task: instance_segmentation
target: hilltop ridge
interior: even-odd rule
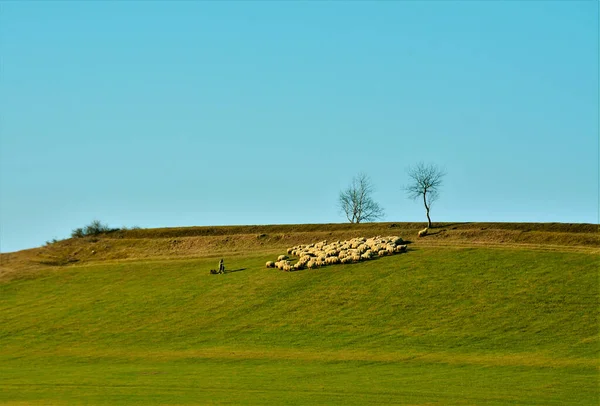
[[[108,261],[166,259],[207,257],[251,251],[258,252],[274,252],[296,244],[313,242],[328,239],[332,240],[352,238],[358,236],[397,235],[418,246],[500,246],[514,245],[547,250],[551,249],[590,251],[600,250],[600,235],[596,224],[550,223],[437,223],[426,238],[417,239],[417,231],[425,227],[427,223],[409,222],[387,222],[358,224],[342,223],[320,224],[259,225],[213,226],[117,230],[95,236],[67,239],[36,248],[10,253],[0,254],[0,278],[13,277],[24,271],[34,271],[41,268]]]

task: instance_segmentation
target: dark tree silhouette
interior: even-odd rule
[[[428,227],[431,228],[432,224],[430,216],[430,211],[432,203],[438,199],[439,195],[439,190],[442,184],[442,180],[446,173],[440,169],[434,164],[425,164],[421,162],[410,168],[406,171],[413,182],[404,188],[410,198],[415,200],[419,198],[423,198],[423,203],[425,207],[428,221]]]
[[[361,173],[353,178],[352,182],[348,188],[340,192],[339,199],[339,204],[341,212],[343,212],[350,223],[357,223],[374,221],[384,216],[384,210],[372,199],[371,195],[373,191],[373,185],[367,174]]]

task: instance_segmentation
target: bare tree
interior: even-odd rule
[[[434,164],[425,164],[421,162],[407,170],[408,175],[412,179],[412,183],[404,188],[408,194],[409,198],[415,199],[422,198],[426,211],[428,222],[428,227],[431,228],[432,224],[430,216],[430,209],[432,204],[439,196],[439,190],[442,184],[442,180],[446,173],[440,169]]]
[[[348,188],[340,192],[339,199],[340,210],[345,214],[350,223],[357,223],[373,221],[384,217],[384,210],[372,199],[371,195],[373,191],[373,186],[369,177],[365,173],[361,173],[353,178],[352,182]]]

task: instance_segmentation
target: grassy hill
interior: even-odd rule
[[[443,223],[424,239],[415,238],[423,223],[355,224],[205,227],[119,231],[96,237],[66,240],[40,248],[0,256],[0,404],[406,404],[550,404],[596,405],[600,400],[600,336],[598,271],[600,247],[596,225]],[[407,253],[360,263],[287,273],[263,266],[293,244],[362,236],[398,235],[411,242]],[[222,256],[229,272],[223,275],[208,275]]]

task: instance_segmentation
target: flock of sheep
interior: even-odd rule
[[[265,264],[267,268],[277,268],[284,271],[293,271],[307,268],[311,269],[328,265],[358,262],[371,259],[375,257],[380,257],[405,252],[408,246],[402,244],[403,240],[400,237],[394,236],[383,237],[379,236],[370,238],[359,237],[344,241],[336,241],[328,244],[327,240],[316,243],[305,245],[298,245],[287,249],[288,254],[299,258],[295,264],[292,264],[287,255],[280,255],[276,261],[269,261]]]

